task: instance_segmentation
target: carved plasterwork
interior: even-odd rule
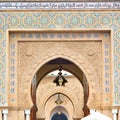
[[[39,112],[37,114],[39,115],[37,116],[44,117],[45,111],[45,105],[50,97],[51,96],[57,93],[61,93],[67,96],[70,100],[72,104],[73,110],[74,108],[73,112],[74,111],[72,115],[72,117],[76,117],[81,116],[83,117],[83,110],[82,112],[83,104],[83,90],[82,86],[80,82],[75,76],[73,77],[67,77],[65,78],[69,80],[69,81],[66,85],[65,87],[55,87],[55,86],[52,82],[55,76],[53,77],[47,77],[43,78],[42,82],[41,80],[39,87],[38,85],[37,94],[37,103],[39,110],[38,108]],[[54,101],[52,101],[51,104],[54,104]],[[45,94],[41,94],[44,92],[45,92]],[[48,87],[49,89],[49,90],[47,89]],[[74,87],[73,85],[74,83]]]
[[[47,61],[56,58],[56,57],[63,57],[63,58],[69,59],[69,60],[74,61],[74,62],[77,61],[77,63],[76,64],[78,65],[79,63],[81,67],[80,67],[83,71],[86,71],[87,74],[86,75],[89,80],[88,80],[89,84],[92,84],[90,85],[91,92],[93,92],[93,93],[90,93],[92,95],[92,94],[95,94],[95,91],[94,91],[95,89],[94,88],[95,88],[95,84],[94,84],[94,81],[92,80],[97,79],[96,76],[94,75],[94,78],[90,70],[94,70],[94,69],[92,69],[92,66],[86,61],[86,59],[82,57],[81,55],[79,55],[76,53],[70,50],[67,49],[63,49],[61,50],[58,47],[47,51],[44,54],[41,54],[39,57],[37,57],[37,59],[35,59],[31,62],[31,64],[27,67],[26,72],[24,72],[24,74],[22,75],[22,78],[21,78],[21,83],[24,81],[24,85],[22,84],[20,86],[23,86],[23,88],[26,88],[26,90],[25,91],[27,91],[27,89],[31,86],[30,76],[33,74],[34,74],[34,70],[35,70],[35,68],[38,68],[39,69],[41,65],[45,64]],[[27,92],[26,92],[26,94],[24,92],[25,96],[23,96],[23,98],[25,98],[28,99],[27,101],[29,101],[29,98],[32,98],[29,96],[29,98],[28,97],[26,97],[26,95],[28,95]],[[68,54],[71,53],[72,57]],[[21,100],[23,104],[26,104],[26,102],[25,103],[23,103],[23,101]],[[76,56],[77,56],[78,60],[76,60]],[[93,97],[91,101],[95,99]],[[94,71],[94,73],[96,72]],[[91,82],[89,82],[90,80]],[[21,95],[23,95],[22,93]],[[89,70],[88,67],[89,67]],[[85,64],[87,64],[85,65]],[[30,72],[28,73],[28,72]],[[28,76],[28,75],[30,75]],[[90,76],[88,77],[88,76]],[[21,98],[22,99],[22,97]],[[73,52],[73,53],[72,52]],[[58,54],[59,53],[59,54]],[[79,57],[78,57],[79,56]],[[39,67],[39,68],[38,68]],[[28,74],[28,75],[27,75]],[[27,76],[27,77],[26,77]],[[93,90],[92,89],[93,89]]]
[[[38,67],[39,67],[38,70],[42,64],[43,65],[46,62],[54,58],[58,57],[62,57],[70,60],[76,62],[74,61],[78,62],[75,64],[80,65],[80,68],[85,72],[88,79],[88,83],[89,81],[91,91],[90,92],[91,96],[89,97],[92,99],[89,101],[94,101],[95,99],[91,97],[95,96],[95,90],[94,90],[95,88],[94,79],[98,80],[97,79],[97,78],[95,74],[96,73],[92,67],[83,56],[79,55],[75,52],[72,51],[68,49],[63,48],[61,49],[57,47],[56,48],[48,50],[47,50],[38,57],[36,58],[38,59],[33,59],[33,61],[31,61],[31,65],[29,61],[29,65],[30,64],[27,68],[22,76],[24,76],[21,79],[21,84],[24,80],[24,84],[19,85],[24,88],[26,88],[26,90],[26,92],[29,87],[30,88],[31,83],[30,78],[31,80],[30,76],[32,77],[31,75],[34,74],[35,68]],[[27,94],[27,91],[24,97],[23,95],[23,98],[29,99],[26,101],[31,102],[29,101],[30,97],[29,94]],[[44,48],[45,50],[45,45],[46,46],[45,44]],[[28,96],[27,98],[26,95],[28,95]],[[46,48],[47,49],[48,49],[48,47]],[[80,57],[75,57],[78,56]],[[24,105],[23,101],[22,102]],[[52,46],[54,46],[53,44]],[[38,50],[37,48],[36,50]],[[88,68],[89,66],[89,70]],[[91,71],[92,69],[92,73]],[[94,76],[93,74],[94,72]],[[28,73],[29,75],[27,75]],[[20,98],[22,98],[21,96]],[[25,103],[26,105],[26,102]]]
[[[55,33],[54,31],[50,32],[51,31],[46,32],[33,32],[27,32],[25,33],[21,32],[13,34],[13,32],[10,34],[10,38],[13,43],[17,40],[17,62],[16,60],[17,66],[17,71],[18,69],[17,77],[18,85],[19,87],[17,92],[19,93],[17,97],[18,97],[18,103],[19,106],[30,107],[32,106],[32,102],[30,92],[31,84],[34,74],[46,63],[53,59],[60,57],[68,60],[72,62],[81,69],[84,73],[87,79],[87,81],[89,85],[90,93],[88,103],[89,107],[95,106],[99,106],[102,102],[102,97],[101,92],[105,98],[110,98],[107,102],[107,103],[111,104],[111,100],[110,93],[113,91],[109,91],[106,96],[106,91],[102,91],[106,86],[103,87],[104,81],[104,67],[103,69],[104,63],[103,64],[104,58],[104,46],[103,46],[105,42],[109,43],[110,38],[109,36],[109,32],[105,33],[99,32],[100,31],[94,33],[94,31],[90,32],[88,31],[87,33],[83,32],[79,33],[79,32],[60,32]],[[14,34],[16,37],[11,38]],[[110,63],[108,64],[106,65],[110,65]]]

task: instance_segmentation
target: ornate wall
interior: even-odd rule
[[[97,30],[89,31],[91,30],[85,31],[81,30],[63,31],[58,30],[57,32],[53,31],[40,31],[36,30],[38,31],[10,31],[10,35],[9,39],[10,43],[10,81],[7,82],[13,83],[9,85],[10,89],[9,104],[11,106],[15,106],[24,107],[31,103],[30,89],[33,76],[36,72],[43,65],[47,62],[58,57],[62,57],[72,61],[73,62],[85,73],[90,89],[89,106],[98,106],[103,103],[102,102],[102,101],[106,102],[104,104],[110,105],[112,104],[112,100],[111,96],[112,90],[111,91],[112,85],[110,70],[112,69],[109,69],[111,64],[110,63],[111,59],[110,48],[111,39],[110,41],[110,31],[100,31],[102,30],[95,31]],[[104,82],[107,83],[104,87]],[[101,93],[103,93],[103,96],[101,96]],[[94,97],[98,99],[96,101]],[[105,66],[105,68],[103,67],[101,66]],[[98,93],[100,94],[96,94],[96,92]],[[104,100],[100,99],[104,98]],[[105,63],[103,62],[106,61]]]
[[[66,29],[68,30],[75,29],[79,30],[84,29],[94,29],[99,30],[97,29],[102,29],[106,30],[111,29],[111,39],[113,46],[114,63],[111,63],[115,66],[112,72],[114,73],[114,79],[113,77],[114,85],[114,100],[113,104],[116,105],[120,105],[120,86],[119,82],[120,74],[119,76],[120,70],[120,44],[119,39],[120,41],[120,13],[118,10],[110,11],[63,11],[37,11],[33,11],[29,10],[31,11],[4,11],[0,12],[0,105],[5,107],[8,103],[7,102],[7,83],[8,77],[7,79],[8,71],[7,64],[8,54],[8,48],[7,50],[8,44],[8,30],[19,29],[19,30],[24,29],[22,30],[33,29],[45,30],[58,29]],[[11,88],[14,88],[14,83],[10,83],[13,87]],[[15,89],[10,89],[11,93]],[[108,84],[106,83],[105,83],[103,84]]]

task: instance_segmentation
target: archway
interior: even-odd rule
[[[57,106],[59,107],[56,107],[52,110],[50,118],[50,120],[68,120],[68,114],[65,108],[63,107]]]
[[[60,114],[63,113],[66,115],[69,120],[72,120],[74,109],[73,103],[72,102],[68,96],[67,97],[64,93],[64,95],[61,93],[55,93],[57,94],[53,94],[49,99],[48,98],[44,106],[45,108],[45,112],[44,110],[45,114],[45,120],[49,120],[53,118],[51,117],[56,113]],[[60,95],[60,98],[59,99],[63,102],[61,104],[57,104],[56,102],[58,99],[58,95]],[[39,114],[37,111],[37,116]],[[39,118],[38,116],[37,118]]]
[[[63,113],[56,113],[52,116],[51,120],[68,120],[67,116],[62,112]]]
[[[40,68],[42,68],[43,65],[52,60],[60,57],[66,59],[70,61],[73,61],[76,66],[84,72],[87,79],[88,85],[89,83],[90,90],[90,94],[88,104],[92,107],[91,103],[93,103],[92,100],[93,102],[95,95],[96,97],[95,92],[95,81],[93,80],[98,80],[97,78],[97,74],[95,70],[91,64],[81,55],[77,53],[74,51],[67,49],[63,48],[59,50],[59,49],[54,48],[52,49],[47,51],[42,54],[35,59],[32,59],[34,60],[30,62],[32,63],[28,65],[23,74],[21,79],[21,83],[24,82],[24,85],[23,86],[25,91],[26,91],[22,96],[20,99],[25,98],[26,103],[27,101],[26,107],[30,107],[34,104],[33,103],[31,99],[31,94],[27,94],[30,92],[31,84],[31,83],[33,79],[33,77]],[[19,88],[20,94],[21,92]],[[69,54],[70,52],[70,56]]]
[[[84,113],[84,116],[87,116],[89,114],[89,110],[87,106],[87,103],[89,95],[89,87],[87,81],[87,80],[84,74],[81,70],[82,69],[79,69],[74,63],[69,61],[69,60],[61,58],[55,58],[57,59],[53,59],[42,66],[41,68],[44,68],[45,66],[51,64],[49,63],[53,63],[54,65],[55,61],[58,61],[58,63],[61,59],[62,63],[64,60],[64,63],[61,64],[71,64],[75,66],[76,66],[76,67],[79,71],[78,74],[81,74],[82,73],[82,77],[81,76],[81,75],[77,75],[72,69],[72,67],[70,71],[72,71],[72,72],[80,81],[83,87],[84,91],[84,105],[83,109]],[[32,92],[31,96],[32,95],[33,104],[34,104],[32,109],[31,120],[36,120],[36,116],[35,118],[37,109],[36,102],[36,89],[38,85],[41,80],[48,72],[50,70],[56,69],[56,66],[52,67],[51,69],[51,66],[49,70],[44,72],[42,75],[43,76],[39,76],[37,81],[35,84],[33,81],[32,87],[31,91],[32,90],[31,94]],[[64,65],[65,69],[69,69],[65,66]],[[40,71],[36,72],[39,73],[39,72]],[[82,79],[81,81],[81,77]]]

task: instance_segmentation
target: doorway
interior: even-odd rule
[[[33,80],[32,89],[32,97],[34,105],[33,108],[39,107],[38,108],[38,113],[36,108],[37,116],[34,113],[34,118],[32,118],[30,119],[33,120],[37,117],[38,119],[43,118],[47,120],[46,116],[48,116],[50,112],[56,105],[54,101],[57,99],[57,93],[61,93],[61,97],[64,102],[62,103],[63,107],[66,106],[65,108],[69,111],[69,114],[70,115],[71,113],[71,117],[70,117],[71,119],[72,120],[73,117],[78,118],[80,118],[89,114],[89,110],[86,105],[87,104],[88,96],[88,85],[86,79],[83,79],[84,73],[79,69],[77,65],[67,59],[60,57],[53,59],[45,64],[37,71],[36,76],[36,87],[34,86],[35,84]],[[65,77],[68,81],[65,86],[61,87],[57,87],[55,83],[53,83],[53,80],[57,77],[53,76],[48,76],[46,75],[52,71],[57,70],[59,67],[59,63],[61,63],[63,70],[65,70],[73,74],[72,76],[65,76]],[[72,112],[72,109],[73,108],[74,108],[74,112]],[[33,109],[33,112],[35,112],[35,109]],[[80,106],[82,107],[78,107],[78,104]],[[78,112],[79,110],[79,114]]]
[[[10,71],[10,82],[15,81],[19,91],[14,93],[14,97],[19,95],[18,99],[20,107],[23,108],[31,108],[33,105],[33,110],[36,115],[37,107],[37,106],[35,102],[36,100],[36,92],[39,83],[43,77],[51,71],[55,70],[57,68],[52,66],[49,70],[46,65],[48,62],[50,66],[50,61],[54,62],[55,63],[54,59],[60,58],[68,60],[67,64],[70,61],[75,63],[72,65],[67,65],[69,68],[66,68],[67,71],[74,73],[77,78],[79,78],[80,82],[82,82],[82,86],[87,87],[87,89],[84,88],[84,97],[83,95],[84,101],[84,106],[83,110],[86,111],[87,107],[87,100],[88,102],[88,106],[91,108],[94,106],[100,106],[102,102],[103,95],[104,95],[106,101],[106,94],[107,94],[109,98],[108,104],[111,102],[110,97],[107,93],[101,92],[102,91],[104,87],[102,83],[104,83],[104,77],[106,76],[102,76],[102,74],[107,73],[109,77],[110,70],[104,68],[103,66],[107,65],[109,69],[110,63],[110,55],[105,56],[103,51],[107,51],[104,53],[110,53],[110,39],[108,31],[101,31],[103,30],[98,31],[94,30],[85,30],[87,31],[81,30],[70,30],[66,31],[62,30],[55,31],[57,30],[39,31],[10,31],[10,45],[9,47],[11,52],[10,53],[15,53],[16,56],[13,58],[12,54],[10,54],[9,62],[10,61],[11,61],[10,68],[14,66],[14,68],[19,72],[15,73],[14,79],[12,78],[13,72],[14,71]],[[32,81],[34,75],[37,77],[37,81]],[[13,98],[13,94],[10,94],[9,98],[11,99]],[[10,101],[10,105],[14,105],[14,101]],[[42,37],[37,38],[36,39],[36,34],[40,34],[38,35]],[[31,38],[28,37],[29,34],[32,34],[33,37]],[[106,60],[107,58],[108,60],[105,64],[102,62]],[[32,82],[32,87],[31,94],[30,93],[31,84]],[[84,73],[83,75],[79,74],[80,71]],[[13,59],[14,61],[15,59],[15,64],[12,64]],[[44,38],[44,35],[47,35],[47,38]],[[43,115],[40,119],[45,118]],[[61,38],[57,35],[61,34]],[[108,37],[104,36],[108,33]],[[66,39],[65,35],[69,35]],[[36,76],[36,72],[40,75]],[[98,35],[97,39],[96,36],[96,32]],[[66,95],[70,94],[70,92],[69,91]],[[85,116],[88,113],[84,112]],[[75,65],[77,68],[79,69],[75,69]],[[23,33],[25,37],[20,37],[23,36]],[[109,79],[105,78],[107,79],[105,80],[111,80]],[[11,46],[15,46],[16,47],[11,47]],[[51,35],[53,36],[55,37],[51,37]],[[81,39],[81,35],[83,36]],[[84,79],[83,81],[83,77],[84,75]],[[88,96],[89,96],[89,100],[88,100]],[[71,66],[72,69],[70,69]],[[12,88],[12,86],[9,87]],[[42,101],[42,99],[39,100]],[[16,36],[14,37],[11,36]],[[36,84],[38,85],[37,87]],[[109,86],[111,85],[110,83]],[[103,94],[100,93],[105,93]]]
[[[63,113],[56,113],[52,116],[51,120],[68,120],[67,116]]]

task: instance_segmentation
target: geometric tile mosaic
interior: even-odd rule
[[[3,106],[7,104],[6,95],[6,69],[6,44],[7,38],[6,34],[8,29],[49,29],[64,28],[68,29],[75,28],[73,29],[98,28],[111,28],[113,31],[114,54],[114,104],[116,105],[120,105],[120,13],[116,11],[111,12],[98,12],[100,11],[88,12],[84,11],[80,12],[68,12],[70,11],[62,12],[36,12],[23,12],[17,11],[19,12],[0,12],[0,105]]]

